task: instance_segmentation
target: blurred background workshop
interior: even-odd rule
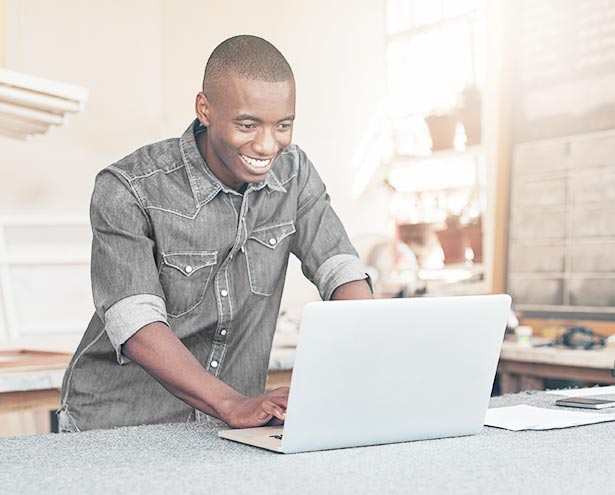
[[[332,201],[371,276],[377,297],[421,297],[508,292],[514,299],[493,391],[494,395],[527,390],[615,383],[615,210],[615,1],[386,0],[286,2],[236,0],[233,4],[196,0],[134,0],[127,2],[0,0],[0,437],[56,431],[55,416],[63,373],[91,316],[89,201],[96,172],[144,144],[179,135],[194,117],[194,101],[207,55],[222,39],[245,32],[271,40],[289,60],[297,79],[297,117],[293,140],[306,149],[328,187]],[[320,297],[292,257],[270,363],[269,388],[289,382],[303,305]],[[275,12],[276,24],[265,22]]]

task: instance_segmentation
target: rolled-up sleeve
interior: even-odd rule
[[[168,325],[165,304],[163,299],[157,296],[146,294],[141,294],[124,298],[115,303],[105,314],[105,328],[111,342],[115,350],[118,363],[123,364],[130,361],[121,351],[121,346],[133,335],[140,329],[146,325],[155,322],[162,322]]]
[[[330,199],[324,184],[313,165],[301,150],[299,164],[298,175],[299,193],[296,223],[296,233],[294,237],[292,251],[300,260],[304,275],[317,286],[322,300],[330,300],[333,293],[339,286],[357,280],[366,280],[371,287],[369,279],[356,251],[352,245],[340,220],[330,204]]]
[[[105,325],[105,329],[116,352],[118,363],[122,364],[129,361],[121,352],[121,346],[144,325],[159,321],[168,325],[164,295],[158,276],[158,271],[155,260],[155,247],[148,219],[128,181],[105,168],[97,177],[92,198],[90,213],[93,234],[91,272],[94,303],[97,313]]]

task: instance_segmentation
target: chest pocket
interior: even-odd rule
[[[160,279],[166,298],[167,316],[179,317],[184,315],[192,310],[202,302],[214,268],[217,263],[217,251],[181,251],[163,254],[163,262],[160,268]]]
[[[283,281],[290,251],[290,236],[296,232],[294,222],[290,221],[282,224],[262,227],[254,230],[248,237],[245,247],[245,253],[249,275],[251,292],[269,297]]]

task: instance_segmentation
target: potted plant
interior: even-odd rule
[[[397,235],[398,239],[409,246],[412,250],[421,266],[422,266],[432,250],[437,244],[436,234],[434,232],[433,224],[428,222],[421,222],[417,223],[397,223]]]
[[[459,120],[462,124],[465,130],[466,138],[466,146],[480,144],[481,140],[481,125],[482,97],[481,92],[475,84],[470,84],[465,87],[460,95],[457,113]]]
[[[482,234],[481,217],[470,218],[464,217],[464,213],[456,214],[450,213],[445,220],[445,228],[437,231],[437,236],[444,253],[444,265],[463,263],[468,261],[477,262],[482,262]],[[468,248],[472,248],[473,256],[471,259],[467,259],[466,254]]]
[[[444,254],[444,264],[447,265],[461,263],[465,261],[465,246],[464,246],[462,229],[459,215],[449,214],[445,221],[445,228],[437,231],[437,236]]]
[[[482,220],[480,215],[472,220],[464,227],[464,245],[472,249],[474,255],[472,261],[475,263],[482,262],[483,256],[483,241]]]
[[[452,112],[439,112],[441,113],[432,114],[426,117],[425,120],[428,127],[432,142],[432,151],[435,151],[449,149],[453,149],[457,122],[457,116]]]

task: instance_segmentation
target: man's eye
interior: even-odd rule
[[[255,128],[256,127],[255,124],[251,123],[247,124],[240,124],[240,127],[243,129],[250,130]]]
[[[282,130],[286,130],[290,129],[292,125],[288,123],[280,123],[282,124],[278,124],[278,129]]]

